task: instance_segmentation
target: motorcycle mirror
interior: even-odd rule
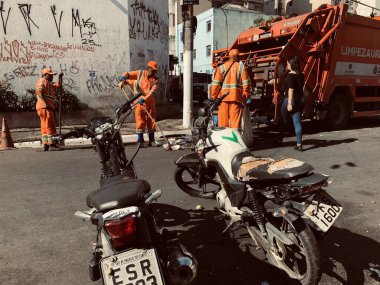
[[[204,117],[206,114],[206,112],[204,108],[200,108],[198,111],[198,116]]]

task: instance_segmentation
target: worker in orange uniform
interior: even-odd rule
[[[156,74],[158,70],[156,61],[148,61],[146,70],[140,70],[127,72],[123,72],[120,78],[119,87],[122,88],[126,84],[132,85],[135,92],[140,92],[144,95],[138,99],[135,111],[137,142],[142,146],[144,146],[144,139],[143,135],[146,129],[148,132],[149,141],[148,146],[156,146],[155,139],[155,121],[148,116],[146,112],[148,112],[154,120],[155,119],[156,107],[155,95],[157,91],[158,81]]]
[[[220,97],[227,92],[230,92],[220,105],[218,113],[218,125],[221,127],[226,127],[238,129],[241,128],[241,120],[243,112],[244,104],[251,104],[250,93],[251,93],[250,80],[247,71],[243,63],[238,61],[239,53],[237,49],[231,49],[229,52],[229,60],[216,68],[211,88],[211,98],[215,99]]]
[[[43,148],[43,151],[49,151],[61,150],[52,140],[52,136],[57,134],[55,126],[55,111],[58,106],[59,102],[58,97],[58,91],[60,87],[59,83],[53,83],[53,76],[58,73],[53,72],[51,68],[44,68],[42,71],[42,77],[37,81],[36,86],[36,95],[37,99],[36,108],[38,115],[40,119],[41,127],[41,132]],[[58,77],[63,78],[63,73],[60,73]]]

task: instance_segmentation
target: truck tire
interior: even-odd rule
[[[337,94],[331,98],[330,103],[328,107],[328,111],[326,117],[326,122],[329,129],[334,130],[343,129],[347,124],[350,117],[350,111],[349,102],[346,97],[340,94]]]

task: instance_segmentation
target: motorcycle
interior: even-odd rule
[[[212,119],[213,112],[228,94],[224,94],[221,98],[207,102],[198,112],[198,118],[194,120],[192,132],[195,146],[191,153],[183,156],[174,162],[176,166],[174,176],[177,186],[189,195],[209,199],[216,199],[217,206],[220,211],[230,218],[230,222],[222,235],[238,224],[243,225],[255,245],[263,249],[269,262],[287,273],[290,278],[297,279],[301,284],[316,285],[321,278],[321,267],[320,254],[317,242],[317,237],[322,236],[334,223],[342,211],[342,206],[326,192],[325,188],[328,184],[328,176],[313,172],[313,166],[297,159],[287,158],[276,160],[270,158],[256,157],[246,146],[238,130],[228,128],[216,127]]]
[[[197,260],[178,241],[173,234],[166,229],[159,229],[156,223],[151,204],[161,196],[161,190],[157,190],[151,194],[149,182],[138,178],[133,161],[139,150],[139,146],[129,161],[127,158],[120,131],[124,121],[132,111],[134,101],[142,94],[138,94],[116,111],[116,117],[114,121],[109,117],[99,117],[93,118],[86,128],[75,128],[68,133],[54,138],[59,141],[71,137],[89,137],[100,159],[101,167],[100,188],[92,192],[87,196],[86,203],[90,209],[86,211],[76,211],[75,216],[90,222],[97,227],[96,241],[93,245],[93,255],[89,263],[89,273],[91,281],[96,281],[102,278],[104,284],[152,284],[191,284],[197,274]]]

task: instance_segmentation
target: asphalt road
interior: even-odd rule
[[[95,239],[95,227],[75,218],[73,213],[79,209],[86,209],[85,197],[98,187],[99,169],[98,158],[92,149],[72,149],[59,152],[40,152],[33,149],[19,149],[0,152],[0,226],[0,284],[93,284],[88,277],[88,264],[91,254],[90,242]],[[355,121],[350,129],[337,132],[323,132],[309,124],[305,125],[304,143],[306,151],[302,153],[293,150],[294,137],[287,138],[284,146],[275,148],[272,144],[273,134],[259,131],[255,132],[256,140],[255,155],[277,158],[290,156],[311,163],[317,171],[331,176],[333,182],[328,188],[331,195],[343,205],[344,211],[325,239],[320,242],[323,264],[323,276],[320,284],[379,284],[380,279],[371,274],[369,267],[374,266],[380,269],[380,196],[379,192],[380,146],[380,119]],[[199,260],[199,277],[196,284],[261,284],[263,280],[271,284],[290,284],[288,277],[260,260],[262,253],[253,249],[243,231],[235,231],[218,243],[214,242],[227,223],[216,210],[214,201],[189,197],[178,189],[173,180],[174,160],[188,151],[184,150],[165,152],[162,148],[150,148],[141,150],[135,161],[140,177],[149,181],[153,189],[162,189],[163,193],[156,207],[159,224],[178,230],[180,239]],[[204,210],[195,210],[198,204],[204,205]],[[131,153],[134,148],[128,147],[126,152]]]

